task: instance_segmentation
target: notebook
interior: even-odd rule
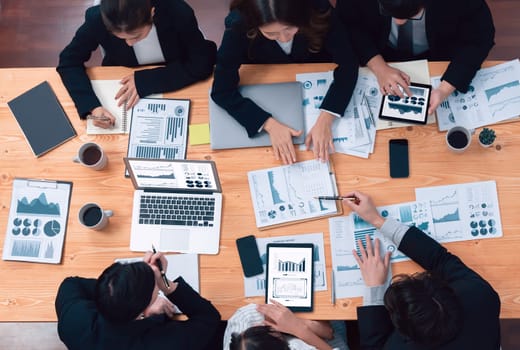
[[[120,80],[91,80],[92,87],[102,106],[106,109],[116,118],[115,125],[111,128],[101,128],[94,125],[92,120],[87,120],[87,134],[125,134],[129,133],[131,115],[131,111],[126,109],[126,103],[118,107],[118,100],[114,99],[121,87]],[[152,97],[157,98],[162,97],[162,94],[155,94],[146,97]]]
[[[304,117],[302,88],[300,82],[289,82],[285,83],[262,84],[252,85],[243,85],[238,88],[243,97],[248,97],[264,110],[269,112],[279,121],[297,130],[305,130],[304,123]],[[266,132],[262,132],[254,137],[249,138],[244,127],[240,124],[222,108],[215,103],[210,96],[209,101],[210,131],[210,141],[212,149],[224,149],[269,146],[271,145],[270,137]],[[293,144],[303,144],[305,136],[302,132],[302,135],[293,139]]]
[[[9,107],[20,127],[34,155],[38,157],[62,144],[77,135],[62,107],[48,82],[45,81],[8,102]]]
[[[221,188],[215,164],[211,161],[187,160],[155,160],[124,157],[125,163],[136,191],[134,192],[130,247],[132,251],[148,251],[153,243],[158,250],[165,252],[198,253],[203,254],[218,254],[219,246],[222,205],[222,197]]]

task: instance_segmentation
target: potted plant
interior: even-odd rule
[[[479,136],[479,143],[484,147],[488,147],[492,145],[496,138],[496,134],[494,130],[489,128],[484,128],[480,131]]]

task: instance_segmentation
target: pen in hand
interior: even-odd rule
[[[160,259],[156,259],[156,264],[159,270],[160,270],[161,276],[165,284],[166,288],[170,288],[170,285],[168,280],[165,274],[165,272],[162,266]],[[152,250],[155,255],[157,252],[155,248],[152,243]]]
[[[359,200],[357,197],[353,196],[318,196],[313,198],[320,200],[344,200],[344,199],[355,202],[358,202]]]

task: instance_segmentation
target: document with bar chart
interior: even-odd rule
[[[133,107],[132,112],[128,149],[128,157],[134,158],[157,159],[185,159],[187,147],[187,135],[188,129],[190,100],[186,99],[143,98]]]

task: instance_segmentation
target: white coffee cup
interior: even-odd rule
[[[92,229],[97,230],[101,230],[107,226],[109,221],[109,217],[113,216],[113,212],[110,210],[103,210],[98,204],[94,203],[88,203],[83,205],[79,211],[78,215],[78,219],[81,224],[86,227]]]
[[[108,164],[108,159],[102,148],[98,144],[91,142],[83,144],[79,149],[77,156],[73,158],[73,162],[79,163],[85,166],[94,170],[101,170]]]
[[[469,147],[471,143],[472,135],[475,132],[462,126],[455,126],[448,130],[446,134],[446,143],[451,151],[457,153],[461,153],[465,151]]]

